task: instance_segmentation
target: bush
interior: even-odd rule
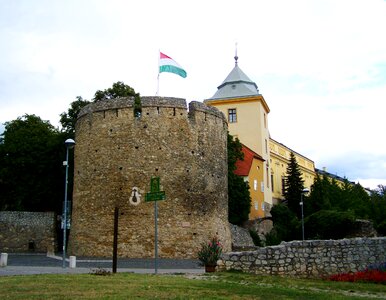
[[[201,249],[198,253],[198,258],[203,265],[208,266],[216,266],[218,261],[221,256],[222,252],[222,246],[217,238],[218,237],[213,237],[210,242],[201,244]]]
[[[265,245],[268,246],[272,246],[280,244],[282,240],[279,238],[277,233],[275,229],[272,229],[269,233],[265,234]]]
[[[327,210],[322,210],[313,214],[305,219],[305,232],[308,239],[316,238],[321,239],[340,239],[345,237],[349,233],[351,229],[354,226],[355,218],[352,212],[342,212]]]
[[[384,221],[382,222],[376,226],[376,229],[379,235],[384,236],[386,236],[386,221]]]
[[[263,244],[256,230],[250,229],[249,232],[255,246],[262,247],[263,245]]]
[[[273,232],[266,236],[273,243],[272,245],[278,244],[282,241],[289,241],[301,238],[301,231],[300,222],[295,215],[287,206],[282,204],[272,206],[274,207],[271,210],[272,219],[274,224]]]

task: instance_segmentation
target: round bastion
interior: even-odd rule
[[[190,102],[188,110],[185,99],[166,97],[141,97],[142,111],[140,117],[134,115],[134,98],[120,98],[92,103],[81,110],[76,125],[73,200],[71,226],[69,241],[69,252],[73,255],[111,257],[113,252],[114,212],[118,207],[118,257],[147,258],[154,257],[155,224],[154,219],[154,201],[145,201],[146,193],[150,192],[151,178],[159,178],[160,190],[165,192],[166,199],[158,201],[158,255],[163,258],[195,258],[202,244],[217,235],[227,252],[231,250],[231,239],[228,218],[227,164],[227,124],[224,115],[217,109],[196,101]]]

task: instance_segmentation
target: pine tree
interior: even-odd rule
[[[301,209],[300,207],[301,195],[304,188],[304,181],[301,174],[300,168],[296,160],[295,156],[292,151],[290,154],[290,161],[287,168],[287,174],[285,178],[284,197],[289,209],[299,217],[301,216]]]

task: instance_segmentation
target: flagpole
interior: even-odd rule
[[[160,73],[158,73],[157,80],[157,85],[156,96],[159,96],[159,77]]]
[[[156,96],[159,96],[159,74],[160,76],[159,70],[159,66],[160,54],[160,50],[159,48],[158,55],[158,70],[157,81],[157,85]]]

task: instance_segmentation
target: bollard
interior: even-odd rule
[[[69,259],[69,268],[76,268],[76,256],[70,256]]]
[[[0,260],[0,267],[5,267],[7,266],[8,254],[9,253],[1,253]]]

